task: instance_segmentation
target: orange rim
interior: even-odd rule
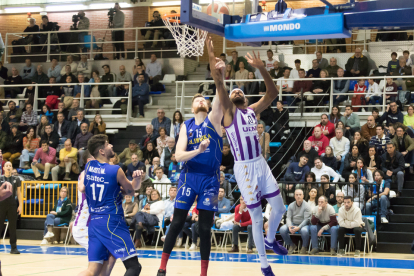
[[[177,23],[181,23],[179,19],[173,19],[177,17],[180,18],[180,13],[174,13],[172,14],[165,14],[163,17],[163,19],[168,21],[172,23],[177,22]]]

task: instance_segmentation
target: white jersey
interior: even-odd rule
[[[78,211],[77,211],[74,223],[74,226],[79,227],[88,227],[90,215],[89,212],[88,204],[86,199],[86,195],[85,194],[78,191]]]
[[[239,161],[246,161],[255,159],[261,155],[261,147],[259,142],[259,138],[257,130],[257,119],[255,113],[252,109],[248,107],[247,109],[242,109],[236,108],[232,124],[226,128],[227,138],[230,143],[232,153],[236,162]]]

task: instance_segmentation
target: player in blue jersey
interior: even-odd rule
[[[107,136],[100,134],[92,137],[88,142],[88,151],[96,160],[89,161],[85,167],[85,177],[82,185],[80,182],[78,190],[86,194],[90,215],[90,221],[88,231],[89,236],[88,245],[88,253],[89,265],[87,270],[79,274],[79,276],[94,276],[99,274],[103,267],[103,263],[108,260],[110,254],[116,259],[120,258],[123,262],[126,269],[125,276],[138,276],[141,271],[141,266],[138,261],[137,254],[127,225],[124,220],[124,214],[122,206],[122,194],[134,196],[134,191],[140,188],[142,171],[134,171],[132,183],[127,179],[122,169],[118,165],[109,165],[109,160],[115,155]]]
[[[211,247],[210,233],[215,211],[218,211],[218,197],[220,173],[220,168],[222,157],[222,141],[221,122],[223,115],[217,98],[213,102],[212,111],[208,114],[208,107],[205,98],[200,94],[196,94],[192,100],[192,111],[194,114],[194,118],[187,120],[181,128],[176,148],[176,156],[177,162],[184,162],[178,183],[177,195],[175,200],[174,217],[165,240],[160,267],[156,276],[162,276],[166,275],[166,266],[177,237],[184,226],[188,211],[192,205],[197,195],[197,208],[199,211],[199,228],[200,244],[201,266],[201,276],[207,276],[208,265]],[[222,61],[217,66],[218,70],[224,71],[225,65]]]

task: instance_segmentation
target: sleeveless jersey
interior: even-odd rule
[[[207,116],[203,123],[196,125],[195,119],[192,118],[184,122],[187,130],[187,151],[197,150],[201,142],[207,139],[210,139],[210,146],[202,153],[184,163],[183,168],[183,172],[197,173],[211,175],[217,174],[222,160],[222,146],[223,144],[222,139],[217,132]]]
[[[81,227],[88,227],[90,215],[89,214],[89,209],[88,204],[86,198],[86,194],[78,191],[78,210],[75,217],[74,226]]]
[[[89,206],[89,211],[91,215],[123,215],[122,200],[122,195],[120,187],[117,181],[117,173],[120,167],[117,165],[112,165],[105,163],[101,163],[96,160],[92,160],[87,163],[85,171],[85,176],[84,181],[86,198]]]
[[[232,153],[236,162],[239,161],[246,161],[254,159],[261,155],[261,147],[259,142],[259,138],[257,130],[257,119],[255,113],[252,108],[242,109],[237,108],[231,125],[225,128],[226,129],[227,137],[230,143]]]

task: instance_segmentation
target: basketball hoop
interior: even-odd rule
[[[204,47],[204,43],[206,39],[208,32],[197,28],[186,25],[181,25],[180,20],[180,13],[175,13],[173,14],[167,14],[162,17],[163,21],[165,25],[169,30],[176,41],[178,53],[182,58],[186,57],[199,56],[203,56]]]

